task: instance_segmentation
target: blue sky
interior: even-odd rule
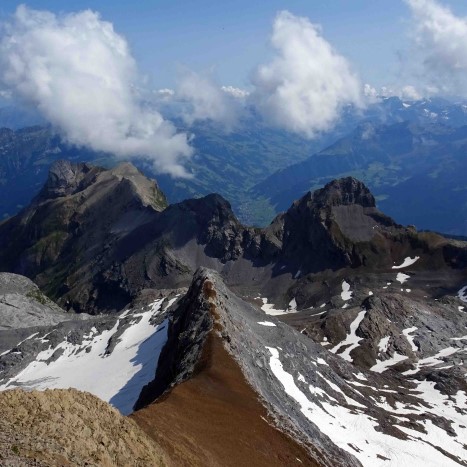
[[[87,8],[100,12],[102,19],[112,22],[117,32],[126,37],[142,72],[150,77],[155,87],[173,87],[178,67],[185,66],[198,72],[213,69],[220,83],[242,87],[247,86],[251,71],[271,53],[268,43],[273,21],[277,11],[286,9],[295,15],[308,17],[312,23],[319,23],[323,28],[323,35],[341,54],[347,57],[364,82],[368,82],[377,87],[397,81],[399,71],[398,54],[406,49],[410,14],[408,7],[400,0],[290,0],[286,2],[274,0],[263,1],[239,0],[233,1],[195,0],[140,0],[136,2],[121,0],[104,0],[87,2],[72,0],[36,0],[28,4],[31,8],[49,10],[55,13],[77,11]],[[463,0],[442,1],[459,16],[467,16],[467,2]],[[20,2],[3,0],[0,9],[3,18],[13,13]]]
[[[175,115],[190,125],[197,121],[211,121],[230,129],[252,110],[267,124],[309,138],[332,129],[347,106],[362,108],[382,97],[395,95],[409,101],[435,96],[467,98],[467,2],[459,0],[379,0],[277,1],[257,2],[249,0],[223,1],[113,1],[37,0],[29,5],[3,0],[0,9],[0,97],[10,102],[18,102],[34,109],[72,143],[115,154],[127,159],[144,155],[153,163],[156,170],[178,176],[187,176],[184,163],[193,155],[190,133],[178,131],[169,117]]]

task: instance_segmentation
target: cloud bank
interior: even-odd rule
[[[182,164],[193,154],[186,134],[178,133],[172,124],[164,119],[158,112],[143,107],[139,102],[133,87],[138,78],[136,65],[125,40],[113,30],[112,24],[101,20],[98,14],[89,10],[77,13],[58,16],[48,12],[38,11],[20,5],[10,22],[5,25],[0,41],[0,79],[3,85],[24,101],[34,104],[46,119],[60,130],[66,139],[73,144],[86,146],[94,150],[109,152],[123,158],[144,157],[152,162],[156,170],[178,176],[188,176]]]
[[[236,124],[240,115],[242,103],[239,100],[241,90],[231,87],[223,87],[217,84],[210,74],[202,74],[189,70],[184,70],[179,80],[175,94],[175,98],[180,100],[186,104],[183,114],[184,121],[190,125],[197,121],[204,121],[208,120],[216,122],[222,125],[224,129],[231,130]]]
[[[415,60],[415,72],[429,85],[437,89],[439,93],[450,94],[467,94],[466,74],[467,70],[467,18],[458,17],[448,8],[433,0],[405,0],[411,10],[413,19],[412,37],[414,50],[410,57],[412,64]]]
[[[311,137],[332,127],[338,118],[343,106],[349,104],[362,105],[362,85],[352,70],[347,60],[336,51],[322,36],[320,27],[311,23],[307,18],[297,17],[286,11],[282,11],[275,17],[271,42],[276,54],[270,62],[258,67],[253,77],[254,91],[251,96],[263,116],[273,124],[291,131]]]

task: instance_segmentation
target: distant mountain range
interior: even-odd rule
[[[362,124],[350,134],[324,150],[267,178],[251,190],[252,196],[266,198],[279,211],[286,209],[292,201],[310,189],[314,189],[334,178],[352,175],[362,180],[370,187],[377,198],[379,207],[403,224],[413,223],[419,228],[429,229],[455,235],[467,235],[467,143],[467,126],[455,128],[439,124],[422,125],[405,122],[389,125]]]
[[[287,209],[294,199],[334,178],[349,175],[365,180],[377,197],[379,206],[401,223],[414,222],[418,228],[435,230],[454,235],[466,235],[465,185],[462,179],[466,159],[463,155],[463,126],[467,126],[467,105],[438,99],[408,102],[392,97],[371,105],[362,112],[350,107],[346,108],[336,128],[312,141],[267,126],[255,115],[249,114],[229,133],[213,123],[198,123],[187,129],[181,121],[175,120],[180,129],[194,133],[195,155],[186,168],[194,174],[193,179],[183,180],[153,173],[152,167],[142,160],[134,160],[135,165],[149,176],[157,176],[159,184],[170,201],[175,202],[216,192],[229,199],[240,220],[248,224],[267,225],[278,212]],[[30,127],[22,129],[0,131],[0,219],[15,214],[35,196],[46,179],[48,168],[53,161],[63,158],[73,161],[92,162],[109,168],[119,162],[110,154],[99,153],[68,145],[48,127]],[[12,108],[2,107],[0,111],[0,126],[32,121],[30,115],[19,112],[16,116]]]

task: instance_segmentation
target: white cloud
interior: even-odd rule
[[[297,17],[286,11],[281,11],[275,18],[271,42],[276,54],[272,61],[258,67],[253,78],[254,90],[252,97],[263,115],[272,123],[283,128],[312,137],[319,132],[327,130],[336,122],[343,106],[347,104],[361,105],[363,101],[361,84],[346,59],[342,56],[322,37],[320,27],[311,23],[307,18]]]
[[[467,90],[467,18],[458,17],[447,7],[434,0],[405,0],[412,12],[413,18],[413,25],[411,32],[414,46],[414,50],[410,56],[411,63],[415,62],[415,70],[424,82],[436,88],[443,93],[458,93],[465,94]]]
[[[381,98],[381,94],[378,92],[376,88],[367,83],[366,83],[363,88],[363,95],[365,99],[368,104],[372,104],[380,102]]]
[[[414,86],[410,85],[406,85],[401,88],[400,92],[400,96],[402,100],[411,100],[413,101],[422,99],[422,95]]]
[[[414,101],[422,99],[423,97],[427,97],[433,94],[432,89],[425,86],[423,86],[421,91],[412,85],[406,85],[401,87],[395,86],[382,86],[379,92],[379,96],[384,97],[398,97],[402,100]]]
[[[156,97],[165,100],[169,100],[173,98],[175,94],[175,92],[173,89],[167,88],[164,88],[154,91],[156,95]]]
[[[235,87],[228,85],[230,86],[221,86],[221,90],[226,93],[232,96],[233,97],[240,99],[244,99],[248,97],[250,93],[250,92],[247,91],[243,89]]]
[[[185,134],[178,133],[171,123],[164,120],[158,112],[147,109],[140,104],[133,86],[137,80],[137,69],[125,39],[116,33],[110,23],[101,20],[98,14],[89,10],[60,16],[20,6],[9,23],[4,25],[4,31],[0,41],[0,80],[20,98],[35,105],[47,120],[60,129],[69,142],[89,147],[95,150],[110,152],[122,158],[143,157],[150,159],[156,169],[177,176],[187,176],[182,164],[193,153]]]
[[[224,92],[222,88],[218,85],[210,75],[206,74],[201,74],[188,70],[184,70],[179,81],[175,94],[177,99],[179,99],[187,105],[184,112],[183,117],[188,124],[192,124],[196,121],[210,120],[222,124],[225,128],[230,129],[236,124],[239,112],[239,102],[235,102],[231,94]]]

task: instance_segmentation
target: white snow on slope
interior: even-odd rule
[[[164,298],[154,302],[149,311],[133,314],[135,323],[126,329],[118,338],[118,342],[110,355],[104,355],[110,339],[118,331],[121,317],[112,329],[104,331],[100,334],[94,329],[83,343],[78,345],[63,341],[55,347],[39,353],[35,361],[31,363],[21,372],[5,384],[0,387],[0,391],[17,387],[42,390],[50,388],[74,388],[89,392],[112,404],[124,415],[130,414],[143,386],[150,382],[154,377],[160,353],[167,339],[167,319],[157,326],[150,324],[150,319],[159,313]],[[58,359],[47,364],[46,361],[57,351],[64,351]],[[86,352],[86,347],[91,350]]]
[[[415,369],[408,370],[402,373],[404,375],[411,375],[415,374],[422,368],[428,366],[434,366],[445,363],[441,358],[449,356],[455,354],[462,349],[457,348],[449,347],[439,351],[438,353],[432,356],[421,359],[415,363]]]
[[[330,350],[332,353],[336,353],[340,348],[344,346],[348,346],[343,353],[339,354],[339,356],[348,361],[351,362],[354,360],[350,356],[350,352],[357,347],[362,339],[355,334],[366,313],[366,310],[361,310],[358,314],[354,321],[350,325],[350,331],[345,340],[338,344]]]
[[[279,351],[275,348],[267,347],[271,354],[269,365],[274,375],[283,387],[286,394],[298,404],[301,412],[338,446],[353,455],[365,466],[371,467],[390,466],[412,467],[419,466],[429,467],[450,466],[460,465],[437,450],[435,446],[440,446],[445,450],[457,456],[461,459],[465,459],[466,455],[462,445],[466,430],[461,428],[462,415],[453,413],[455,422],[453,426],[458,436],[454,437],[447,436],[445,431],[435,426],[429,421],[423,422],[426,433],[419,432],[411,433],[408,440],[402,440],[375,430],[378,424],[371,416],[357,410],[350,410],[340,405],[334,405],[322,400],[319,404],[308,399],[307,395],[298,388],[292,375],[284,370],[280,358]],[[421,382],[418,388],[422,393],[420,397],[429,402],[434,401],[436,405],[430,410],[435,411],[442,410],[447,398],[433,388],[434,383]],[[309,385],[310,394],[316,393],[316,388]],[[455,410],[449,406],[449,420],[451,413]],[[390,460],[381,459],[380,455]]]
[[[406,282],[410,277],[410,276],[400,272],[397,275],[396,280],[400,282],[402,284]]]
[[[402,361],[407,359],[409,357],[396,353],[398,352],[394,352],[393,356],[389,359],[383,361],[379,360],[376,360],[376,364],[371,367],[370,370],[378,373],[382,373],[388,369],[390,367]]]
[[[274,308],[275,304],[268,304],[268,299],[266,298],[262,298],[263,305],[261,306],[261,310],[265,312],[267,315],[276,316],[286,314],[287,312],[286,310],[276,309]]]
[[[268,303],[268,299],[259,297],[257,298],[261,298],[263,304],[260,309],[265,312],[267,315],[276,316],[297,312],[297,305],[295,297],[290,301],[286,310],[280,309],[276,309],[274,304]]]
[[[296,312],[297,310],[297,303],[295,298],[293,298],[289,303],[288,307],[288,311],[291,312]]]
[[[350,291],[350,284],[348,283],[344,280],[342,283],[342,289],[341,296],[342,300],[347,301],[351,299],[353,291]]]
[[[415,258],[407,257],[405,258],[402,264],[394,266],[392,266],[392,269],[401,269],[412,265],[421,258],[418,256],[413,257]]]
[[[404,329],[402,332],[410,344],[413,351],[416,352],[418,351],[418,347],[415,345],[414,340],[414,338],[415,336],[410,335],[418,329],[417,327],[412,327],[410,328]]]
[[[462,301],[467,303],[467,286],[465,286],[459,290],[458,293],[458,298]]]
[[[274,323],[266,321],[262,321],[264,322],[259,322],[257,323],[263,326],[274,327],[276,327],[276,325]]]
[[[382,338],[379,343],[378,345],[379,353],[386,352],[388,349],[390,337],[391,336],[385,336],[387,337]]]

